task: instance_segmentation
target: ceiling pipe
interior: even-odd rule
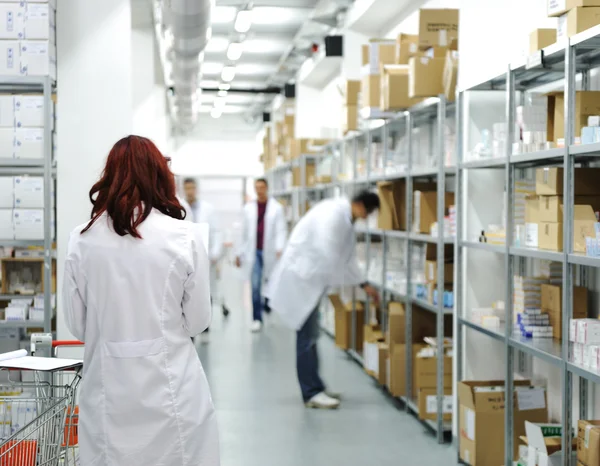
[[[247,89],[239,88],[231,88],[226,92],[231,93],[236,93],[259,94],[281,94],[283,91],[283,89],[279,87],[268,87],[266,88],[251,88]],[[209,88],[203,87],[201,91],[210,93],[213,92],[215,93],[221,90],[218,88]]]
[[[201,64],[203,60],[203,53],[210,38],[211,32],[211,11],[215,0],[164,0],[165,25],[172,31],[173,42],[170,54],[173,60],[172,78],[176,112],[176,118],[183,126],[188,127],[197,120],[197,110],[195,104],[197,100],[198,86],[201,76]]]

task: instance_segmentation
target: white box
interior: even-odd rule
[[[585,346],[583,344],[579,343],[575,343],[573,346],[573,361],[574,363],[579,365],[583,365],[584,361],[584,350]]]
[[[47,4],[51,6],[52,8],[56,10],[57,4],[57,0],[28,0],[26,1],[30,4]],[[0,3],[6,2],[8,0],[0,0]]]
[[[44,182],[43,177],[14,177],[14,208],[37,209],[42,209],[44,206]]]
[[[20,74],[24,76],[50,76],[56,79],[56,46],[47,40],[22,40],[20,43]]]
[[[0,209],[0,240],[14,240],[13,217],[13,213],[12,209]]]
[[[44,211],[40,209],[14,209],[13,214],[13,223],[15,235],[15,239],[20,240],[44,240]]]
[[[25,26],[26,4],[23,2],[15,2],[11,3],[0,3],[0,39],[24,39]]]
[[[0,127],[13,128],[15,124],[14,99],[15,98],[11,95],[4,94],[6,95],[0,95]]]
[[[10,159],[15,157],[15,150],[14,146],[15,140],[15,133],[14,128],[0,128],[0,158],[6,158]]]
[[[14,206],[14,178],[9,176],[0,176],[0,209],[12,209]]]
[[[9,305],[5,310],[5,321],[14,321],[16,320],[21,321],[26,320],[28,313],[28,307],[22,306],[15,306]]]
[[[14,157],[18,159],[43,159],[44,155],[44,128],[18,128],[15,130],[14,147]]]
[[[0,40],[0,75],[11,76],[16,76],[20,75],[20,44],[18,40]]]
[[[44,99],[43,95],[14,95],[14,125],[18,128],[25,127],[40,128],[44,128]]]
[[[600,345],[600,320],[594,319],[577,319],[577,343],[584,345]]]
[[[42,308],[30,308],[29,311],[29,320],[32,321],[36,322],[40,322],[44,321],[44,309]]]
[[[30,39],[41,40],[50,40],[53,44],[55,41],[55,9],[48,4],[38,3],[28,3],[25,15],[24,28],[25,33],[24,38],[30,40]]]

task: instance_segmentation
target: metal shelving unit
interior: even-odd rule
[[[0,91],[6,93],[24,94],[31,93],[43,93],[44,101],[44,157],[40,160],[0,158],[0,176],[16,176],[21,175],[42,176],[44,181],[44,239],[40,241],[0,240],[0,246],[13,247],[43,247],[44,251],[44,296],[44,322],[24,321],[0,321],[0,328],[42,328],[49,334],[52,330],[52,313],[53,309],[52,290],[52,263],[54,256],[52,246],[54,239],[52,220],[53,215],[52,188],[55,181],[56,168],[53,156],[53,114],[52,96],[55,82],[49,77],[34,77],[0,76]]]
[[[574,279],[570,269],[574,266],[600,268],[600,259],[572,253],[574,188],[574,163],[600,161],[600,144],[574,145],[575,136],[574,131],[576,76],[581,75],[582,89],[587,90],[589,85],[588,71],[600,67],[600,27],[595,27],[564,42],[549,47],[527,60],[527,64],[520,63],[509,66],[506,74],[482,83],[460,92],[457,100],[459,125],[458,138],[457,210],[456,283],[457,333],[455,337],[458,381],[464,380],[464,329],[468,328],[503,343],[506,364],[505,393],[513,393],[516,368],[515,361],[525,355],[544,361],[561,371],[561,420],[563,432],[570,432],[576,419],[586,419],[590,398],[588,383],[600,384],[600,374],[573,363],[570,357],[569,322],[573,314],[572,308]],[[564,167],[563,253],[513,246],[515,191],[516,172],[522,168],[555,165]],[[518,271],[521,259],[543,259],[562,263],[562,341],[526,339],[513,335],[513,271]],[[512,155],[515,114],[519,93],[564,79],[565,111],[565,147],[520,155]],[[504,187],[507,194],[506,225],[506,246],[494,246],[470,241],[462,232],[466,216],[463,198],[465,194],[465,175],[468,170],[491,169],[504,170]],[[481,249],[504,256],[506,323],[500,329],[488,329],[474,323],[465,317],[466,303],[463,284],[466,265],[465,252],[470,249]],[[505,121],[507,125],[506,155],[498,159],[462,161],[465,150],[463,135],[465,108],[465,92],[492,91],[505,92]],[[506,403],[505,416],[505,464],[513,464],[513,403]],[[579,417],[572,412],[574,375],[579,377]],[[571,450],[570,438],[565,435],[562,440],[563,464],[568,466]],[[462,431],[459,424],[456,431]]]
[[[355,132],[340,140],[331,143],[324,149],[324,154],[335,153],[339,154],[339,163],[335,164],[332,182],[322,186],[297,188],[300,206],[304,207],[306,200],[317,201],[337,194],[335,187],[349,195],[367,187],[374,188],[378,182],[385,181],[406,180],[406,224],[411,229],[413,213],[413,180],[430,180],[437,184],[437,217],[439,225],[439,237],[405,231],[389,231],[364,227],[356,227],[357,236],[365,238],[367,267],[370,261],[373,240],[381,241],[383,262],[381,279],[370,283],[380,289],[382,300],[379,320],[385,328],[387,304],[393,299],[404,303],[406,315],[406,364],[407,396],[404,400],[407,411],[417,413],[416,394],[412,394],[413,367],[412,342],[412,310],[414,304],[436,316],[437,336],[444,337],[444,316],[453,314],[453,309],[443,308],[445,245],[454,245],[455,239],[444,237],[444,224],[446,179],[457,175],[456,167],[444,165],[446,144],[444,131],[447,117],[455,114],[455,106],[446,102],[444,96],[428,99],[407,111],[399,113],[384,123],[360,132]],[[436,244],[437,248],[437,285],[438,305],[414,297],[411,264],[413,246],[418,243]],[[391,289],[387,282],[387,259],[391,239],[401,239],[405,241],[407,287],[404,293]],[[371,172],[372,160],[375,156],[372,147],[374,141],[381,142],[384,158],[399,150],[391,146],[391,132],[399,125],[405,133],[406,147],[403,151],[409,163],[386,168],[385,173],[375,173]],[[413,170],[415,144],[413,140],[413,130],[433,122],[435,129],[430,139],[434,153],[429,154],[433,167],[418,166]],[[444,359],[441,351],[437,360],[437,375],[438,415],[436,421],[423,422],[435,432],[440,443],[445,440],[445,434],[451,431],[451,423],[443,420],[444,376]],[[268,173],[271,182],[276,182],[275,176],[282,176],[282,170],[290,170],[292,166],[300,166],[303,181],[308,156],[301,156],[297,161],[279,166]],[[347,353],[362,366],[364,357],[356,350],[356,305],[354,304],[352,318],[352,347]],[[276,191],[275,196],[289,196],[289,191]],[[367,322],[370,306],[368,301],[365,310],[365,322]],[[359,171],[360,164],[366,164],[366,169]],[[345,179],[349,171],[353,172],[350,179]],[[315,162],[319,157],[311,156]],[[352,302],[356,303],[356,293]]]

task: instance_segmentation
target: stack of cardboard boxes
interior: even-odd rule
[[[560,1],[552,0],[548,0],[548,15],[551,17],[558,17],[557,40],[560,41],[573,36],[594,26],[600,24],[600,0],[564,0]]]
[[[388,39],[371,39],[368,44],[362,46],[361,93],[361,109],[368,109],[370,111],[379,110],[381,101],[381,77],[382,70],[385,65],[394,65],[396,57],[396,41]]]
[[[526,199],[526,222],[537,222],[538,238],[538,248],[547,250],[558,251],[563,251],[563,199],[564,189],[562,168],[553,167],[537,169],[536,174],[536,197]],[[573,248],[574,252],[586,252],[586,237],[595,237],[596,212],[600,211],[600,186],[597,182],[600,172],[599,168],[576,168],[574,174],[575,206],[574,204]]]
[[[361,89],[361,81],[357,80],[346,80],[341,92],[344,100],[342,115],[342,131],[344,135],[351,131],[355,131],[358,130],[358,108]]]
[[[577,456],[578,466],[592,466],[600,464],[600,421],[596,420],[580,420],[578,423],[577,448]]]
[[[437,420],[437,357],[432,347],[428,347],[421,350],[421,353],[416,357],[415,376],[416,393],[418,402],[419,412],[419,418],[422,420]],[[452,356],[445,353],[444,358],[443,386],[444,388],[443,411],[443,417],[444,421],[450,421],[452,418],[453,407],[452,384]]]
[[[337,347],[345,350],[352,349],[353,345],[352,340],[352,322],[353,306],[351,302],[344,304],[340,296],[336,294],[329,296],[330,301],[333,306],[335,315],[334,319],[335,323],[335,342]],[[354,349],[359,352],[363,349],[364,313],[364,306],[362,302],[356,300],[356,346]]]

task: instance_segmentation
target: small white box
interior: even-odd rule
[[[53,7],[46,3],[28,3],[25,15],[24,27],[25,39],[44,40],[50,40],[53,44],[55,41],[55,11]]]
[[[0,127],[11,128],[15,126],[14,98],[12,95],[8,95],[0,95]]]
[[[0,128],[0,158],[6,158],[10,159],[15,157],[15,150],[14,146],[15,140],[15,133],[14,128]]]
[[[44,321],[44,309],[42,308],[30,308],[29,311],[29,320],[31,321],[40,322]]]
[[[43,159],[44,155],[44,128],[18,128],[15,130],[14,147],[14,157],[18,159]]]
[[[14,206],[14,178],[9,176],[0,176],[0,209],[12,209]]]
[[[24,39],[25,25],[26,4],[23,2],[15,2],[11,3],[0,3],[0,39]]]
[[[40,128],[44,128],[44,97],[41,95],[14,95],[14,123],[17,128],[25,127]]]
[[[600,345],[600,320],[594,319],[578,319],[577,330],[577,343],[584,345]]]
[[[5,320],[10,321],[16,321],[14,320],[22,321],[26,319],[28,312],[28,307],[24,306],[17,306],[9,305],[5,310]]]
[[[44,182],[43,177],[14,177],[14,208],[36,209],[40,209],[44,207]]]
[[[44,211],[40,209],[14,209],[13,214],[13,222],[15,235],[15,239],[20,240],[44,240]]]
[[[13,217],[13,213],[12,209],[0,209],[0,240],[14,240]]]
[[[579,365],[583,365],[584,361],[584,351],[585,345],[584,345],[580,343],[575,343],[573,346],[573,361],[574,363]]]
[[[20,73],[20,44],[18,40],[0,40],[0,75],[11,76],[18,76]]]
[[[24,76],[49,76],[56,79],[56,48],[54,44],[47,40],[22,40],[20,43],[20,74]]]

